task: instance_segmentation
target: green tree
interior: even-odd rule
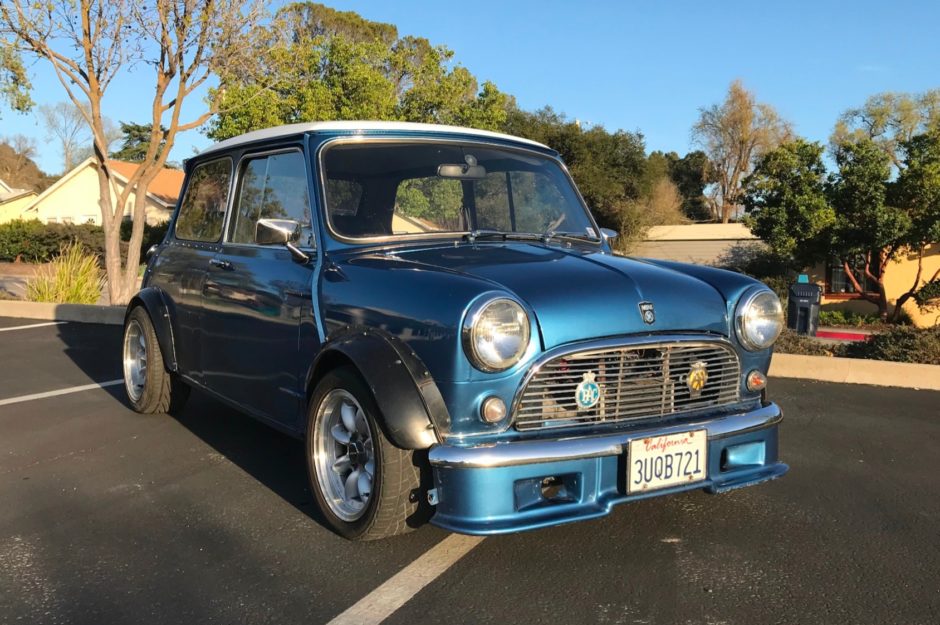
[[[34,104],[30,95],[31,85],[26,69],[15,45],[11,42],[0,39],[0,100],[6,101],[12,110],[22,113],[29,111]]]
[[[924,274],[924,258],[931,246],[940,246],[940,128],[911,138],[901,145],[902,169],[897,181],[889,188],[889,196],[893,203],[905,208],[909,219],[910,227],[905,237],[905,243],[917,256],[918,267],[913,281],[907,292],[898,297],[893,318],[898,318],[904,304],[912,298],[923,308],[940,306],[940,267],[930,276]]]
[[[743,201],[746,213],[745,224],[781,258],[786,260],[790,269],[798,270],[825,258],[829,254],[831,230],[835,222],[835,214],[826,197],[826,170],[822,160],[823,145],[799,140],[785,143],[764,155],[743,183],[744,192]]]
[[[842,144],[836,151],[835,158],[839,172],[831,176],[829,187],[830,200],[836,215],[832,249],[833,255],[843,261],[846,275],[858,293],[878,306],[880,315],[885,319],[888,315],[888,302],[885,285],[885,279],[889,264],[907,245],[911,222],[910,217],[904,209],[887,203],[887,191],[891,173],[890,158],[873,140],[865,138],[857,142]],[[879,291],[875,294],[867,293],[852,270],[852,260],[863,259],[862,270],[865,276]]]
[[[644,196],[650,196],[655,185],[664,177],[668,178],[676,187],[681,198],[681,208],[686,217],[693,221],[708,221],[712,219],[704,192],[709,181],[710,171],[709,159],[703,151],[695,150],[680,158],[676,152],[664,153],[660,151],[651,152],[647,159],[642,192]]]
[[[130,122],[120,122],[121,144],[120,148],[110,154],[110,158],[118,160],[139,163],[145,160],[150,150],[151,138],[156,135],[160,137],[161,150],[165,150],[167,129],[162,125],[157,133],[153,133],[153,124],[138,124]]]
[[[600,125],[586,128],[547,107],[535,112],[515,110],[510,113],[504,128],[508,133],[542,142],[560,153],[584,198],[602,227],[620,229],[628,202],[640,199],[644,194],[646,159],[642,134],[623,131],[609,132]]]
[[[830,140],[834,151],[842,145],[859,142],[864,139],[870,139],[886,153],[896,168],[904,167],[903,145],[917,135],[940,129],[940,89],[934,89],[918,94],[885,92],[870,96],[861,107],[849,109],[840,116]]]
[[[687,217],[694,221],[706,221],[711,219],[711,213],[708,208],[705,189],[711,177],[710,162],[707,155],[702,150],[695,150],[680,158],[675,158],[676,153],[670,153],[669,176],[677,187],[683,199],[682,204],[682,210]]]
[[[481,86],[467,69],[453,63],[453,53],[443,46],[434,46],[425,38],[399,36],[394,25],[368,21],[353,12],[341,12],[313,2],[289,4],[278,11],[269,25],[258,30],[259,41],[252,53],[262,65],[262,81],[220,68],[220,86],[212,92],[223,102],[223,111],[210,123],[208,135],[219,140],[265,126],[316,120],[373,119],[455,124],[486,129],[497,129],[503,125],[513,101],[488,81]]]

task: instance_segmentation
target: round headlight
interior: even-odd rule
[[[497,298],[479,302],[467,315],[463,331],[464,348],[471,362],[479,369],[489,372],[501,371],[507,369],[517,363],[527,350],[530,336],[530,327],[527,313],[519,303],[507,298]]]
[[[778,337],[782,330],[784,321],[782,306],[778,297],[772,291],[760,289],[744,297],[738,305],[736,313],[736,325],[739,340],[746,349],[753,351],[769,348]]]

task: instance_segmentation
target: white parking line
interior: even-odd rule
[[[34,328],[50,326],[64,324],[68,322],[62,321],[54,321],[52,322],[48,322],[17,326],[10,327],[0,328],[0,332],[29,329]]]
[[[355,604],[329,622],[327,625],[378,625],[401,607],[423,588],[442,574],[483,540],[483,537],[452,534],[446,538]]]
[[[125,383],[123,379],[118,379],[97,383],[84,385],[65,388],[56,390],[9,398],[0,400],[0,406],[47,398],[62,395],[112,386]]]

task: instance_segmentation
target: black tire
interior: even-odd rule
[[[161,348],[148,312],[141,306],[136,306],[129,314],[125,323],[122,353],[124,364],[125,389],[129,402],[136,412],[147,414],[169,413],[176,414],[181,410],[189,396],[190,388],[175,374],[165,369]],[[129,341],[134,337],[143,339],[146,366],[142,378],[142,386],[133,383],[128,362]]]
[[[319,508],[329,525],[340,535],[351,540],[370,541],[407,533],[425,521],[428,517],[421,477],[428,478],[425,452],[400,449],[392,444],[386,436],[381,425],[381,413],[370,390],[353,367],[340,367],[326,374],[316,386],[309,401],[306,441],[306,455],[310,487]],[[371,491],[360,517],[352,520],[345,520],[336,514],[327,501],[329,486],[322,485],[317,468],[317,432],[321,420],[329,418],[321,413],[320,407],[336,389],[347,392],[358,402],[371,432],[372,450],[374,454],[374,472],[372,476]]]

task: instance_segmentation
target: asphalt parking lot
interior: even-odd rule
[[[37,322],[0,318],[0,623],[325,623],[345,611],[449,536],[430,525],[402,538],[367,544],[346,543],[322,526],[307,490],[302,445],[195,392],[181,416],[140,417],[127,407],[120,384],[57,395],[46,393],[119,379],[120,328],[69,323],[22,328]],[[715,497],[697,492],[621,506],[608,518],[523,534],[486,538],[391,614],[386,623],[863,623],[936,624],[940,616],[940,393],[773,379],[770,393],[785,409],[781,454],[792,470],[783,480]]]

